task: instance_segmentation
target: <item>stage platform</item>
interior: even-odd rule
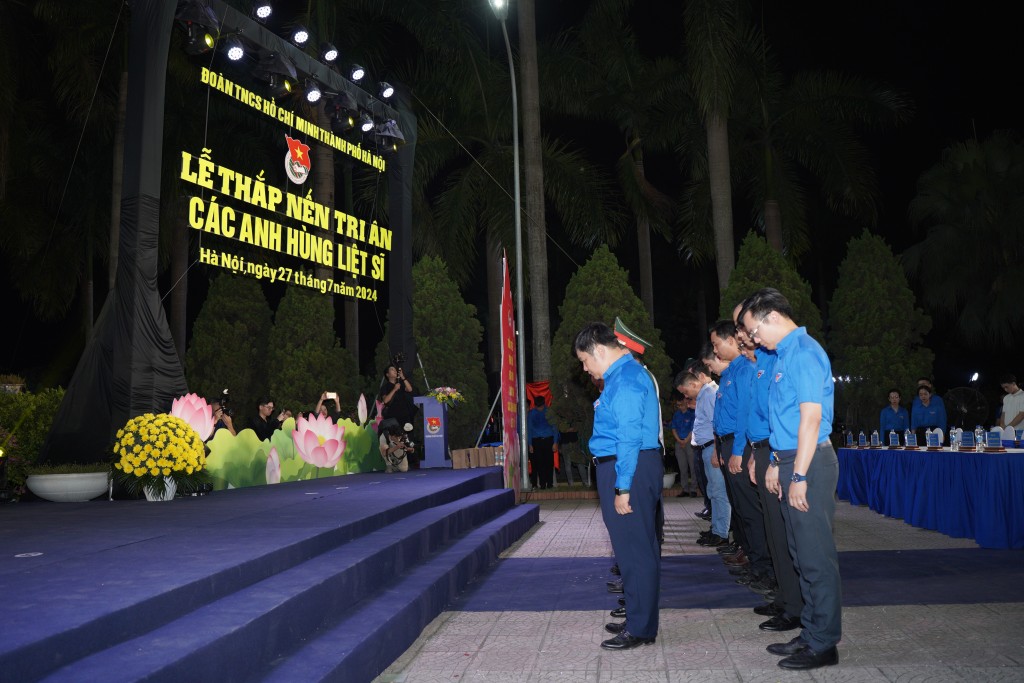
[[[540,519],[536,505],[515,505],[513,491],[502,488],[502,473],[497,467],[466,470],[424,470],[398,474],[362,474],[225,491],[161,503],[98,500],[87,503],[21,503],[0,507],[0,589],[4,606],[0,633],[0,679],[14,681],[256,681],[369,681],[393,662],[459,592]]]

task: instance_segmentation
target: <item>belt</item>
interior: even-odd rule
[[[616,455],[609,455],[607,456],[596,456],[592,458],[595,464],[600,464],[605,462],[614,461],[618,458]]]
[[[694,448],[699,451],[701,451],[706,448],[714,444],[716,440],[712,439],[705,443],[700,445],[695,445]]]
[[[770,445],[768,438],[761,440],[750,443],[751,448],[755,449],[767,447]]]
[[[798,449],[777,449],[774,451],[779,458],[792,457],[796,455]],[[830,439],[825,439],[816,445],[817,450],[832,445]]]

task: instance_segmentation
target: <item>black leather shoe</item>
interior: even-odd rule
[[[621,574],[619,567],[617,563],[611,566],[610,573],[616,576],[620,576]]]
[[[602,642],[601,647],[605,649],[620,650],[629,649],[643,645],[652,644],[655,642],[656,638],[642,638],[631,635],[628,631],[624,630],[613,638]]]
[[[701,511],[693,514],[699,518],[704,519],[706,514],[709,518],[710,516],[710,511],[706,508],[705,508]]]
[[[772,592],[776,589],[776,584],[771,580],[763,578],[759,578],[748,585],[751,590],[762,595],[765,595]]]
[[[772,654],[784,656],[790,656],[799,653],[806,649],[809,649],[809,645],[798,636],[787,643],[775,643],[767,646],[766,650]]]
[[[748,564],[743,566],[727,567],[729,574],[735,576],[745,576],[751,573]]]
[[[777,632],[789,631],[801,627],[801,622],[799,617],[789,617],[784,614],[779,614],[760,624],[759,629],[764,631]]]
[[[689,497],[690,495],[689,493],[685,491],[681,491],[676,497]]]
[[[784,610],[782,607],[774,603],[767,603],[753,608],[754,613],[763,616],[774,617],[783,614]]]
[[[613,622],[605,624],[605,630],[613,634],[617,634],[622,632],[625,628],[625,622]]]
[[[624,607],[626,603],[625,598],[623,597],[619,597],[617,601],[619,606]]]
[[[728,543],[728,540],[713,533],[709,537],[698,539],[697,544],[707,547],[717,547]]]
[[[626,609],[623,605],[610,612],[610,616],[614,618],[626,618]]]
[[[783,668],[793,670],[805,670],[838,664],[838,653],[836,647],[834,646],[819,653],[808,647],[779,661],[778,665]]]
[[[608,592],[621,594],[625,592],[624,591],[622,580],[615,581],[610,581],[606,583]]]
[[[735,583],[740,584],[738,585],[749,586],[755,580],[753,574],[749,573],[738,576],[735,580]]]
[[[739,550],[739,546],[733,543],[727,544],[716,549],[719,554],[726,555],[732,555],[736,554]]]

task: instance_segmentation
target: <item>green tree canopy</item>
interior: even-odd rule
[[[809,334],[824,343],[821,313],[812,300],[810,285],[802,279],[791,264],[780,254],[771,248],[765,240],[751,231],[742,242],[736,267],[721,298],[720,317],[731,319],[734,307],[756,290],[766,287],[775,287],[787,298],[793,308],[796,323],[807,328]]]
[[[612,325],[617,315],[630,329],[652,344],[642,358],[658,382],[662,397],[666,399],[670,391],[670,361],[665,352],[660,332],[650,321],[643,303],[629,285],[627,275],[607,246],[601,246],[595,251],[590,260],[579,269],[569,282],[564,300],[559,310],[561,321],[552,342],[551,415],[560,430],[576,427],[585,448],[593,429],[593,402],[598,392],[589,375],[584,373],[573,349],[576,336],[585,325],[597,321]]]
[[[872,429],[877,428],[878,413],[885,404],[888,390],[894,387],[902,391],[906,401],[917,377],[930,376],[934,354],[921,344],[931,325],[929,317],[916,306],[915,297],[896,257],[882,238],[866,232],[849,242],[846,257],[840,266],[838,283],[831,304],[830,348],[834,354],[833,371],[838,376],[849,377],[851,381],[837,383],[836,402],[837,422]]]
[[[191,342],[185,356],[185,368],[190,390],[208,398],[219,396],[225,388],[229,389],[233,408],[238,416],[245,416],[254,411],[255,401],[267,388],[266,363],[267,342],[271,327],[271,311],[258,282],[250,278],[220,274],[211,281],[207,297],[194,323]]]
[[[444,262],[439,257],[425,256],[413,268],[413,332],[419,355],[431,387],[450,386],[460,391],[467,400],[448,412],[449,423],[448,427],[449,443],[452,448],[473,447],[490,405],[481,347],[483,328],[476,316],[476,308],[464,301]],[[425,383],[422,371],[417,366],[410,376],[415,378],[413,382],[418,394]]]
[[[1021,218],[1024,201],[1024,146],[1018,133],[1002,131],[981,142],[973,140],[953,145],[944,152],[942,162],[925,172],[919,179],[917,195],[911,202],[909,214],[912,225],[925,233],[924,239],[904,253],[904,265],[919,285],[924,306],[939,319],[952,325],[953,332],[972,347],[996,351],[1008,351],[1014,348],[1024,330],[1024,306],[1020,305],[1019,295],[1024,289],[1024,223]]]
[[[339,395],[340,407],[343,415],[354,414],[360,381],[357,375],[356,364],[350,353],[340,345],[333,328],[334,314],[332,297],[298,287],[289,287],[279,305],[269,337],[269,347],[266,355],[269,391],[278,408],[289,408],[295,413],[312,410],[323,391],[336,391]]]

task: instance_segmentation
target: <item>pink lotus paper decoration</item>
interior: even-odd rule
[[[368,415],[367,402],[364,394],[360,394],[357,406],[357,410],[358,422],[361,426],[366,424]]]
[[[372,424],[374,430],[376,431],[378,428],[380,423],[383,419],[382,413],[384,405],[382,401],[378,400],[375,400],[375,404],[376,416]]]
[[[301,458],[306,462],[320,468],[334,468],[340,460],[345,448],[345,444],[343,440],[344,428],[341,424],[335,424],[331,418],[319,415],[315,416],[311,413],[307,418],[299,416],[295,429],[292,433],[294,444]]]
[[[170,415],[181,419],[188,423],[204,442],[209,439],[214,430],[214,425],[211,406],[207,404],[206,400],[193,392],[173,400]]]
[[[266,479],[268,484],[275,484],[280,483],[281,475],[281,469],[279,456],[276,447],[272,447],[268,455],[266,467]]]

